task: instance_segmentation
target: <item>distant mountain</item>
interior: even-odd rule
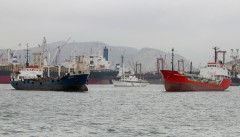
[[[171,68],[171,53],[167,53],[157,49],[148,48],[144,48],[139,50],[135,48],[120,46],[111,46],[106,44],[102,42],[70,42],[72,43],[67,43],[61,50],[59,58],[59,61],[62,62],[69,59],[71,55],[80,55],[84,54],[87,55],[94,54],[98,54],[102,55],[104,47],[107,47],[109,50],[109,59],[112,63],[112,68],[115,68],[115,64],[120,63],[121,63],[121,55],[125,56],[124,57],[124,63],[126,66],[133,67],[133,64],[137,63],[141,63],[142,65],[142,72],[156,71],[156,66],[157,58],[161,56],[165,58],[166,66],[167,70]],[[51,54],[51,59],[59,46],[61,47],[64,43],[65,42],[53,42],[55,43],[51,43],[47,44],[47,50],[49,50]],[[175,58],[174,65],[176,70],[177,68],[177,60],[183,59],[185,64],[185,69],[189,70],[189,63],[183,56],[176,54],[175,53],[174,60]],[[20,62],[25,62],[26,51],[22,50],[18,50],[15,54],[19,59]],[[30,48],[32,47],[29,48],[31,56],[33,52],[41,51],[39,47]],[[0,50],[0,56],[3,51]],[[30,60],[34,57],[30,56]]]

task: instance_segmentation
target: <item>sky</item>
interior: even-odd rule
[[[100,41],[112,46],[126,46],[140,49],[145,47],[158,49],[167,52],[171,52],[171,48],[175,48],[175,53],[182,55],[194,64],[201,64],[205,65],[208,61],[213,61],[213,47],[217,46],[222,50],[227,50],[227,60],[230,60],[230,49],[238,49],[240,44],[240,0],[0,0],[0,48],[8,48],[19,49],[18,43],[29,43],[30,46],[34,47],[41,43],[43,37],[46,37],[48,43],[59,41],[66,40],[70,37],[76,42]]]

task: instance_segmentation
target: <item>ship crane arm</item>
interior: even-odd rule
[[[70,36],[64,43],[64,44],[58,46],[52,58],[51,63],[55,65],[58,65],[59,61],[59,57],[62,49],[69,41],[71,38]]]

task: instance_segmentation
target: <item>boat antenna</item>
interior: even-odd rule
[[[172,63],[172,72],[174,69],[174,64],[173,66],[174,62],[174,48],[172,48],[172,60],[171,65]]]
[[[27,59],[26,62],[26,66],[29,66],[29,60],[28,59],[29,55],[29,51],[28,47],[29,47],[28,43],[26,44],[27,46],[27,51],[26,49],[27,53],[27,57],[26,55]]]

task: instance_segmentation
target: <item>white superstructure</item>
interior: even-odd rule
[[[134,76],[130,76],[126,77],[123,77],[119,80],[112,80],[113,83],[115,87],[144,87],[148,85],[149,84],[146,80],[140,79]]]
[[[99,70],[106,69],[110,69],[110,66],[111,62],[106,60],[103,56],[95,55],[90,55],[88,59],[89,69],[92,70]]]
[[[201,68],[200,71],[200,76],[204,77],[202,78],[213,79],[218,79],[222,77],[230,77],[229,71],[227,69],[223,64],[221,64],[214,62],[209,62],[207,65],[207,67]]]
[[[26,79],[36,79],[42,77],[43,77],[43,69],[37,67],[33,67],[29,66],[25,68],[24,68],[15,74],[18,74],[14,76],[11,77],[14,78],[17,80]]]

